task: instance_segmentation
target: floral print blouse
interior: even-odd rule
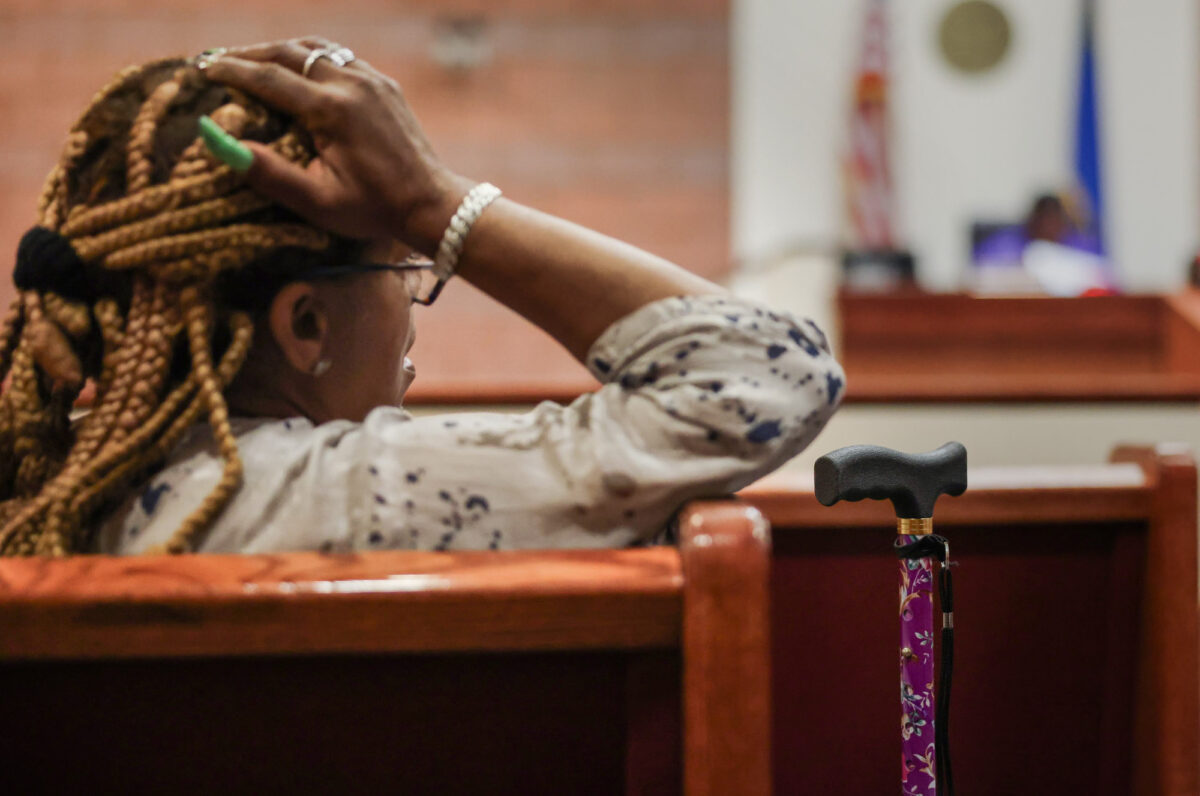
[[[234,419],[234,428],[244,465],[244,485],[198,543],[200,552],[339,551],[382,549],[432,550],[619,547],[659,540],[673,513],[690,498],[730,494],[784,463],[813,441],[843,395],[844,375],[816,324],[728,295],[667,298],[648,305],[613,324],[593,345],[586,364],[603,386],[565,406],[546,401],[524,414],[470,413],[414,417],[398,407],[377,407],[363,422],[335,421],[316,426],[304,419]],[[165,542],[217,483],[223,467],[207,425],[196,425],[159,472],[103,522],[96,539],[100,553],[137,553]]]

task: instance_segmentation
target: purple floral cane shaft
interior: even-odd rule
[[[900,559],[900,656],[902,763],[902,795],[907,796],[934,796],[936,789],[934,729],[934,649],[932,590],[933,585],[932,558],[922,558],[914,560]],[[901,534],[899,543],[907,545],[922,537]]]

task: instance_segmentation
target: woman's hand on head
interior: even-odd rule
[[[313,63],[306,78],[300,72],[314,48],[338,46],[316,37],[231,49],[211,62],[205,72],[210,79],[242,90],[293,116],[312,134],[318,157],[303,169],[259,143],[245,142],[255,156],[246,178],[254,188],[329,231],[356,238],[398,238],[411,248],[433,254],[442,228],[471,183],[453,174],[438,160],[396,82],[359,59],[340,67],[326,57]]]
[[[438,162],[396,83],[358,59],[340,68],[326,57],[312,62],[307,80],[300,74],[314,47],[329,47],[329,42],[313,38],[233,50],[212,62],[207,72],[215,80],[243,90],[294,116],[313,134],[320,158],[305,171],[255,146],[256,163],[248,171],[253,186],[321,226],[355,237],[394,237],[428,256],[435,254],[444,231],[472,184]],[[492,204],[471,226],[455,273],[550,334],[582,362],[599,335],[621,318],[659,298],[724,292],[719,286],[630,245],[502,198]]]

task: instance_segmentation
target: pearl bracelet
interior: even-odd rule
[[[473,225],[482,213],[503,192],[494,185],[485,182],[476,185],[469,191],[460,204],[445,230],[434,259],[433,274],[442,280],[448,280],[455,272],[466,239]]]

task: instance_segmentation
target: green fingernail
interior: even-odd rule
[[[206,49],[193,59],[193,61],[197,68],[204,72],[210,66],[222,55],[226,52],[228,48],[220,47]]]
[[[210,152],[216,157],[237,172],[244,172],[248,170],[254,161],[254,156],[251,151],[206,115],[202,115],[198,122],[200,135]]]

